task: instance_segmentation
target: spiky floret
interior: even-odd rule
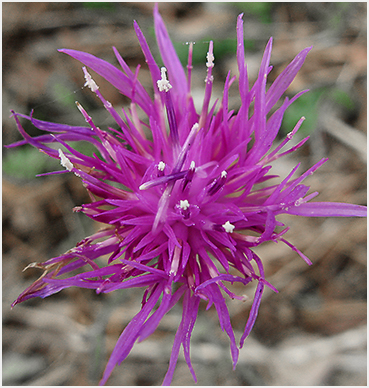
[[[14,118],[24,140],[11,146],[28,143],[54,158],[59,158],[65,168],[79,176],[91,197],[92,202],[74,208],[108,227],[82,241],[66,253],[42,263],[30,264],[44,270],[43,275],[20,295],[13,305],[34,297],[46,297],[72,286],[95,289],[98,294],[133,287],[145,287],[142,308],[123,331],[106,367],[101,383],[106,382],[115,366],[127,357],[136,340],[141,341],[154,332],[163,316],[182,298],[183,314],[176,336],[164,385],[171,382],[181,345],[190,370],[196,380],[190,359],[190,340],[201,299],[216,307],[221,328],[229,336],[233,366],[237,364],[238,350],[224,295],[241,300],[245,297],[233,294],[226,284],[257,282],[254,300],[240,343],[240,348],[253,327],[265,285],[278,292],[265,278],[262,262],[252,248],[266,241],[285,242],[309,264],[310,260],[283,237],[287,230],[275,217],[282,213],[309,216],[366,216],[366,207],[351,204],[308,202],[319,193],[306,194],[310,188],[300,183],[328,160],[323,159],[296,178],[299,163],[279,184],[266,185],[275,175],[270,174],[271,162],[300,148],[308,138],[286,150],[282,150],[297,132],[304,119],[299,120],[292,132],[276,147],[272,146],[280,128],[284,112],[303,92],[290,99],[285,97],[282,105],[271,114],[272,109],[292,82],[311,48],[307,48],[300,52],[267,90],[267,77],[271,69],[270,62],[272,39],[267,43],[256,82],[250,89],[245,62],[242,14],[237,19],[237,58],[239,73],[240,110],[236,113],[228,110],[228,91],[235,78],[228,73],[221,102],[209,107],[213,81],[212,70],[214,66],[213,43],[210,42],[206,65],[205,94],[201,112],[196,112],[191,95],[192,43],[189,47],[188,72],[187,76],[179,61],[157,8],[154,13],[156,37],[165,67],[159,68],[154,60],[146,41],[136,22],[134,26],[153,80],[154,100],[138,81],[139,66],[132,72],[114,47],[114,52],[123,71],[108,63],[89,54],[73,50],[59,50],[78,60],[103,77],[131,100],[130,109],[121,116],[102,95],[87,69],[83,67],[86,83],[115,120],[120,130],[99,128],[81,105],[77,105],[88,126],[80,127],[51,123],[13,112]],[[86,157],[67,143],[76,140],[87,141],[96,147],[97,154]],[[35,127],[51,133],[32,138],[22,128],[20,118],[30,120]],[[107,264],[100,267],[95,260],[108,254]],[[137,112],[140,108],[147,116],[147,121],[140,121]],[[65,276],[79,268],[79,274]],[[59,143],[59,151],[52,143]],[[263,188],[254,188],[262,182]]]

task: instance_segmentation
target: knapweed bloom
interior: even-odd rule
[[[82,62],[85,83],[98,98],[114,119],[119,129],[100,128],[78,102],[77,106],[87,123],[84,127],[51,123],[13,112],[13,116],[24,140],[13,145],[30,144],[53,158],[60,159],[62,166],[79,177],[91,197],[91,203],[81,205],[74,209],[101,223],[106,224],[105,228],[86,238],[64,254],[44,262],[29,265],[43,270],[43,275],[21,294],[12,305],[34,297],[44,298],[69,287],[91,288],[100,294],[133,287],[143,288],[142,308],[123,331],[107,364],[101,383],[106,383],[115,366],[125,359],[136,341],[142,341],[154,332],[163,317],[176,303],[182,303],[182,318],[175,336],[168,370],[162,384],[170,384],[182,344],[185,359],[195,380],[196,376],[190,361],[190,341],[201,299],[206,301],[209,309],[213,304],[219,317],[220,328],[229,336],[232,362],[235,369],[239,352],[256,319],[264,288],[276,289],[265,279],[263,264],[252,248],[268,241],[286,243],[310,265],[310,260],[284,237],[288,229],[276,217],[282,213],[300,216],[366,216],[366,207],[351,204],[310,202],[318,193],[308,193],[309,188],[301,182],[328,160],[323,159],[298,176],[299,164],[284,178],[273,175],[271,162],[300,148],[307,138],[288,148],[288,144],[304,121],[303,116],[280,144],[273,145],[281,125],[284,112],[304,91],[275,107],[303,64],[310,48],[302,50],[268,88],[266,79],[272,68],[270,62],[272,39],[267,43],[256,82],[250,86],[245,62],[242,15],[237,18],[237,52],[238,76],[227,74],[221,99],[210,105],[213,82],[212,70],[216,61],[213,54],[213,42],[210,42],[204,70],[205,90],[202,108],[197,112],[191,95],[192,45],[189,45],[187,70],[181,66],[162,19],[155,6],[154,19],[156,36],[163,64],[157,64],[137,23],[134,27],[152,77],[152,94],[145,90],[139,80],[139,66],[133,72],[113,47],[120,69],[105,61],[87,53],[66,49],[60,51]],[[255,282],[256,289],[250,312],[239,344],[237,344],[226,303],[227,298],[244,299],[230,290],[230,285],[237,282],[243,285]],[[131,100],[129,108],[118,112],[102,95],[87,68],[96,72]],[[228,94],[231,84],[238,79],[240,106],[237,112],[228,109]],[[96,153],[88,157],[74,149],[69,142],[86,141],[96,147]],[[21,119],[28,120],[45,134],[32,138],[22,129]]]

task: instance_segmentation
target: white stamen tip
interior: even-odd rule
[[[157,81],[157,84],[159,91],[163,91],[168,92],[172,87],[172,86],[167,79],[166,74],[167,69],[164,67],[162,67],[161,70],[161,79]]]
[[[166,165],[165,164],[163,161],[160,161],[158,165],[158,170],[160,171],[164,171]]]
[[[228,221],[226,223],[222,225],[222,226],[227,233],[232,233],[234,228],[236,227],[233,225]]]
[[[213,53],[207,52],[207,57],[206,55],[207,61],[206,65],[208,68],[213,67],[214,67],[214,58],[215,60]]]
[[[188,201],[189,200],[180,200],[180,208],[184,210],[187,210],[188,209],[190,205]]]
[[[206,76],[205,81],[205,83],[212,83],[214,80],[214,78],[211,74],[210,78],[209,76]]]
[[[192,170],[196,169],[195,168],[195,162],[193,161],[191,161],[189,169]]]
[[[88,72],[86,68],[87,67],[83,67],[84,76],[86,81],[84,85],[84,86],[88,86],[91,90],[92,92],[96,92],[99,88]]]
[[[222,171],[221,176],[221,178],[226,178],[227,177],[227,173],[224,169],[224,171]]]
[[[61,149],[59,149],[58,152],[59,152],[59,156],[61,161],[61,165],[65,168],[70,171],[72,171],[73,167],[74,167],[72,163],[70,161],[65,155]]]
[[[304,204],[304,199],[302,198],[298,198],[300,199],[297,199],[294,203],[295,206],[300,206],[303,202]]]

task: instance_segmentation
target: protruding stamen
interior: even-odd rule
[[[194,46],[195,42],[186,42],[186,44],[189,44],[188,61],[187,67],[188,73],[187,81],[188,83],[188,93],[190,93],[191,87],[191,78],[193,66],[192,66],[193,48],[193,44]]]
[[[182,172],[180,171],[182,167],[189,149],[200,128],[198,123],[195,123],[192,128],[185,141],[178,155],[176,163],[172,171],[172,176],[176,178],[169,183],[161,197],[159,201],[158,209],[153,225],[152,233],[155,233],[159,225],[165,217],[169,204],[169,200],[174,186],[175,180],[183,178],[187,173],[187,171]],[[162,178],[159,178],[155,181],[158,181]],[[165,95],[169,96],[169,92]]]
[[[169,272],[170,275],[176,275],[178,270],[181,254],[182,248],[175,246],[174,251],[173,258],[171,264],[171,268]]]
[[[184,219],[189,219],[190,217],[190,212],[189,207],[190,209],[190,205],[188,201],[189,200],[180,200],[179,207],[181,210],[182,216],[183,214]]]
[[[86,68],[87,67],[82,67],[83,73],[84,71],[84,76],[86,81],[84,85],[84,86],[88,86],[91,90],[92,92],[96,92],[99,88],[88,72]]]
[[[182,167],[185,160],[185,158],[192,143],[199,130],[199,124],[195,123],[192,128],[186,140],[183,145],[181,150],[178,156],[176,164],[174,167],[173,172],[175,172],[180,171]]]
[[[296,206],[297,207],[301,205],[301,204],[305,202],[304,198],[300,198],[298,199],[294,202],[295,207]]]
[[[61,165],[69,171],[73,171],[72,170],[74,167],[73,163],[69,160],[69,158],[65,156],[65,155],[61,149],[58,149],[60,160]],[[77,177],[81,177],[80,176],[76,170],[75,168],[74,173]]]
[[[213,53],[213,42],[211,41],[209,45],[209,50],[206,57],[207,59],[206,65],[208,69],[207,75],[205,79],[205,82],[208,83],[212,83],[214,79],[211,73],[212,69],[214,66],[214,58],[215,60]]]
[[[213,55],[213,41],[209,41],[209,49],[207,57],[208,58],[207,67],[207,74],[205,80],[206,85],[205,90],[204,100],[199,122],[200,127],[204,126],[206,122],[208,113],[208,109],[212,91],[213,80],[212,71],[214,65],[212,61],[214,60]]]
[[[187,210],[189,207],[190,206],[188,200],[180,200],[180,208],[184,210]]]
[[[204,81],[206,82],[204,83],[212,83],[214,81],[214,77],[212,75],[208,76],[210,75],[207,75]]]
[[[63,167],[70,171],[72,171],[73,167],[74,167],[70,160],[67,158],[61,149],[59,149],[58,152],[59,152],[60,162]]]
[[[175,152],[178,152],[179,144],[179,138],[177,125],[174,108],[169,91],[172,87],[172,86],[167,79],[166,74],[167,69],[163,66],[161,69],[161,79],[157,81],[157,85],[160,92],[165,91],[165,106],[166,106],[168,122],[169,126],[170,134],[172,141],[172,145]]]
[[[166,165],[163,161],[160,161],[157,166],[157,177],[162,177],[164,176],[164,172]]]
[[[235,226],[228,221],[226,223],[221,226],[224,228],[225,232],[229,233],[233,233],[233,231],[235,227]]]
[[[207,61],[206,65],[209,69],[209,67],[214,67],[214,58],[215,60],[213,53],[209,51],[208,53],[207,51]]]
[[[163,91],[168,92],[172,87],[172,86],[167,79],[166,73],[167,69],[164,67],[162,67],[161,70],[161,79],[157,81],[157,84],[159,91]]]
[[[91,118],[82,106],[78,101],[74,102],[76,103],[78,109],[81,113],[85,119],[85,121],[91,125],[92,129],[94,129],[96,128],[92,122],[92,120]]]
[[[158,170],[162,172],[164,171],[166,165],[165,164],[163,161],[160,161],[158,165]]]
[[[173,151],[174,149],[176,154],[177,153],[180,146],[178,129],[176,119],[174,108],[171,97],[169,93],[165,93],[165,101],[167,113],[168,122],[170,131],[170,136],[172,140]]]
[[[208,195],[213,195],[217,192],[224,186],[227,177],[227,173],[224,169],[221,174],[219,178],[215,179],[208,190]]]
[[[192,180],[195,173],[195,163],[193,160],[191,163],[188,171],[183,182],[182,192],[183,191],[184,191],[187,186]]]
[[[187,173],[187,171],[183,171],[181,172],[159,177],[156,179],[148,181],[140,185],[139,188],[141,190],[146,190],[152,187],[153,187],[157,186],[161,184],[165,184],[171,182],[175,182],[176,180],[183,179],[184,177]]]

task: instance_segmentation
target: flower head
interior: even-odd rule
[[[304,91],[290,99],[286,98],[278,108],[271,112],[297,74],[311,48],[302,50],[267,89],[267,77],[271,69],[270,62],[272,39],[267,43],[256,82],[250,88],[244,56],[242,14],[237,19],[237,54],[240,107],[237,113],[228,110],[228,91],[236,76],[227,75],[221,102],[210,105],[213,81],[212,71],[216,62],[211,41],[206,59],[205,93],[201,111],[196,111],[191,92],[192,45],[189,46],[187,75],[181,65],[156,6],[154,11],[155,31],[164,67],[158,67],[137,22],[134,27],[152,77],[153,97],[148,93],[138,80],[139,66],[133,73],[114,47],[115,54],[122,70],[103,60],[86,53],[67,49],[60,50],[83,63],[85,83],[96,95],[120,128],[99,128],[81,105],[76,103],[87,124],[83,127],[51,123],[13,112],[17,127],[25,139],[11,146],[28,143],[60,161],[66,172],[72,172],[80,178],[92,201],[74,209],[107,226],[83,240],[65,254],[31,266],[44,269],[43,275],[20,295],[13,305],[34,297],[46,297],[72,286],[95,289],[98,294],[133,287],[145,288],[141,309],[123,331],[107,364],[101,383],[106,382],[115,366],[127,357],[136,340],[142,341],[154,332],[164,315],[182,298],[183,314],[176,334],[164,385],[171,382],[181,345],[192,376],[197,380],[190,359],[190,340],[201,299],[216,307],[221,329],[229,335],[232,361],[235,368],[239,353],[224,294],[236,299],[244,300],[229,289],[229,283],[257,283],[254,300],[240,343],[240,348],[254,325],[265,286],[277,291],[265,278],[262,261],[252,249],[266,241],[286,243],[310,265],[310,260],[283,237],[287,229],[276,217],[282,213],[304,216],[366,216],[366,207],[351,204],[308,202],[319,193],[308,194],[309,188],[301,183],[328,159],[323,159],[297,177],[298,165],[278,183],[268,184],[276,175],[270,174],[271,162],[298,149],[306,142],[306,138],[290,148],[282,151],[296,133],[303,122],[303,116],[280,144],[273,146],[285,111]],[[119,113],[103,96],[87,68],[99,74],[131,100],[130,108]],[[69,145],[70,141],[87,141],[96,147],[96,154],[87,157]],[[47,134],[32,138],[22,128],[20,118],[26,119]],[[106,265],[99,266],[96,259],[107,256]],[[142,110],[147,119],[139,119],[138,110]]]

